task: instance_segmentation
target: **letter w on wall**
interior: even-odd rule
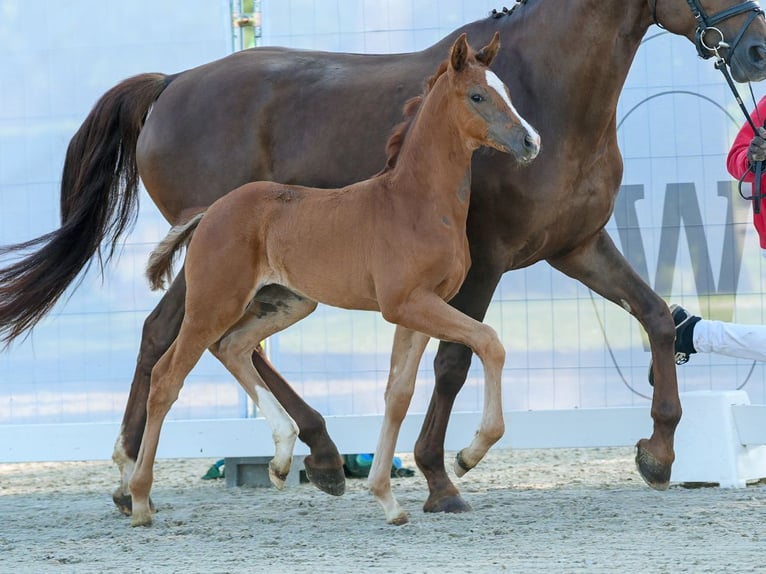
[[[722,255],[717,285],[714,280],[708,237],[703,220],[694,183],[667,183],[664,202],[654,286],[655,291],[668,301],[671,296],[679,249],[681,228],[684,227],[700,309],[708,317],[731,322],[741,265],[746,225],[734,225],[746,221],[750,204],[740,198],[733,182],[718,182],[718,196],[726,199],[727,206],[723,237]],[[644,197],[644,185],[622,185],[617,197],[614,214],[624,255],[633,267],[647,283],[651,285],[643,239],[637,217],[636,202]]]

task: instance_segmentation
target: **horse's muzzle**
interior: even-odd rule
[[[766,79],[766,39],[760,38],[754,38],[750,40],[743,39],[737,46],[735,50],[729,59],[729,63],[733,79],[738,82],[743,83],[751,81],[760,81]]]

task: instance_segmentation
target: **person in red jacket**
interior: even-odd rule
[[[680,305],[671,305],[670,309],[676,327],[675,350],[675,360],[677,365],[688,363],[691,353],[714,353],[739,358],[761,361],[766,361],[766,326],[753,324],[741,324],[706,319],[690,313]],[[754,166],[756,162],[766,161],[766,128],[757,126],[757,134],[747,121],[737,135],[727,156],[727,171],[738,180],[754,183],[755,173]],[[761,200],[762,204],[759,213],[753,212],[753,223],[759,237],[760,246],[766,256],[766,197]],[[758,102],[752,116],[759,124],[766,118],[766,96]],[[766,163],[761,181],[761,193],[766,192]],[[654,384],[652,363],[650,362],[648,378],[650,385]]]
[[[742,127],[736,137],[727,156],[727,170],[737,181],[744,178],[745,182],[754,183],[755,173],[753,167],[756,162],[766,161],[766,130],[762,127],[757,128],[758,133],[755,133],[747,121]],[[759,213],[753,213],[753,222],[758,233],[761,250],[766,250],[766,197],[762,201],[762,208]],[[763,123],[762,118],[766,120],[766,96],[757,103],[756,110],[750,115],[758,123]],[[766,178],[761,179],[761,192],[766,191]],[[766,175],[766,165],[763,173]]]

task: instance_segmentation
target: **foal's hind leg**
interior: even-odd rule
[[[271,426],[275,447],[275,455],[269,465],[270,480],[277,488],[282,489],[291,467],[295,440],[298,434],[298,427],[269,389],[253,365],[252,354],[262,340],[284,329],[308,315],[316,309],[317,303],[313,301],[296,296],[285,301],[277,312],[269,312],[258,300],[252,303],[241,320],[209,349],[221,361],[253,399]]]
[[[120,472],[121,484],[112,494],[113,502],[123,514],[130,515],[132,511],[132,501],[128,484],[134,469],[146,421],[146,404],[149,393],[151,372],[158,359],[166,352],[177,335],[184,315],[184,299],[186,284],[182,269],[166,293],[144,323],[138,359],[119,434],[116,441],[112,458],[117,465]]]
[[[162,424],[167,413],[177,398],[185,378],[197,362],[209,343],[191,328],[184,330],[185,322],[177,339],[154,367],[147,403],[147,420],[134,471],[129,483],[132,499],[132,526],[143,526],[152,524],[152,512],[149,496],[153,480],[153,470]]]
[[[637,445],[636,463],[639,472],[648,485],[661,491],[668,487],[674,455],[674,433],[681,416],[681,406],[679,398],[673,351],[675,328],[667,305],[635,272],[616,248],[606,231],[602,230],[591,242],[565,257],[549,261],[554,267],[579,280],[601,295],[624,308],[638,319],[648,334],[651,348],[655,378],[651,412],[654,423],[654,430],[650,439],[641,439]]]
[[[336,446],[329,436],[323,416],[317,411],[309,406],[274,369],[259,346],[252,356],[253,363],[260,376],[277,399],[285,408],[299,428],[298,438],[310,447],[311,452],[304,460],[304,467],[308,478],[317,488],[331,495],[339,496],[345,492],[345,476],[343,468],[343,461]],[[260,307],[260,314],[280,313],[294,299],[300,297],[279,285],[269,285],[260,290],[255,298]]]
[[[393,343],[387,387],[385,393],[385,414],[368,479],[370,490],[383,508],[388,523],[398,525],[405,524],[408,520],[407,514],[402,510],[391,490],[390,474],[392,461],[400,428],[409,407],[414,389],[418,366],[423,353],[430,338],[426,335],[397,325]]]
[[[335,496],[341,496],[345,491],[345,477],[342,458],[336,446],[329,436],[323,416],[303,401],[284,378],[277,372],[265,356],[259,346],[252,355],[252,362],[261,378],[298,426],[299,430],[298,438],[310,447],[311,453],[304,458],[304,467],[308,480],[322,491]],[[295,403],[300,403],[303,408],[295,408]]]

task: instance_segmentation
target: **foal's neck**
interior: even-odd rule
[[[474,148],[464,134],[464,130],[457,120],[449,98],[447,77],[439,80],[424,99],[405,137],[396,165],[390,173],[391,180],[396,183],[395,187],[403,191],[428,197],[430,202],[441,196],[451,203],[456,196],[455,189],[463,186],[470,168],[472,155]],[[467,197],[461,196],[460,203],[467,203]]]

